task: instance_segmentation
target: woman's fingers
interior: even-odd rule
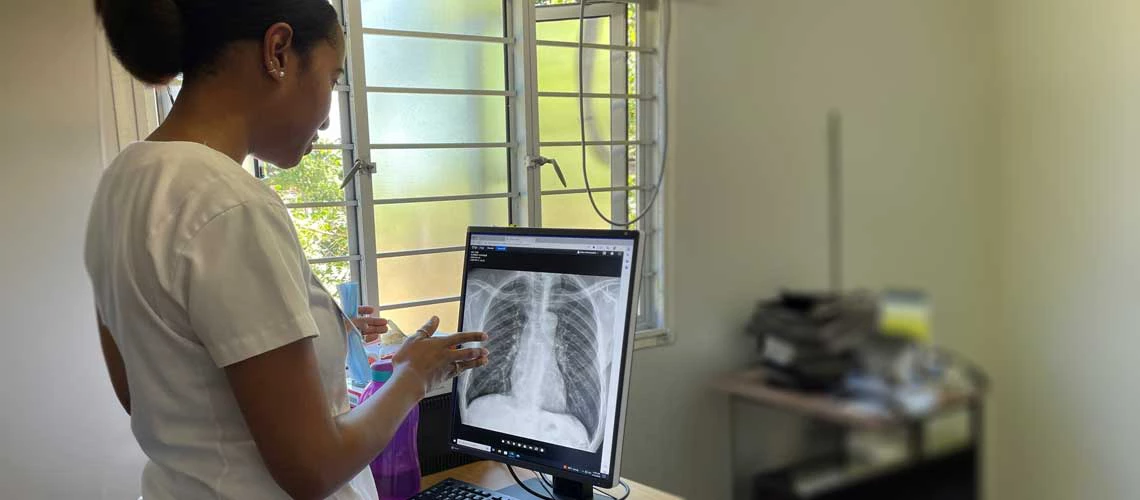
[[[358,307],[357,314],[359,316],[368,316],[376,312],[376,307],[372,306],[363,305]]]
[[[358,325],[362,324],[363,328],[360,328],[367,333],[384,333],[388,331],[388,321],[381,318],[359,318],[360,323]]]
[[[455,365],[458,371],[457,374],[467,370],[479,367],[486,365],[488,361],[486,357],[482,357],[477,359],[468,361],[456,362]]]
[[[468,349],[459,349],[453,350],[448,353],[448,359],[452,362],[463,362],[477,360],[480,358],[485,358],[489,353],[486,349],[480,348],[470,348]]]
[[[381,318],[359,317],[353,320],[354,324],[366,338],[372,336],[377,336],[388,332],[388,323],[386,319]]]
[[[430,338],[435,332],[439,325],[439,319],[437,316],[433,316],[422,326],[416,331],[415,337],[420,338]]]
[[[462,333],[457,333],[446,337],[445,341],[449,347],[454,347],[465,343],[486,341],[488,338],[486,334],[482,332],[464,332]]]

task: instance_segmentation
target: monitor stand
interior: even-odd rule
[[[553,498],[557,500],[613,500],[612,497],[596,493],[591,485],[554,477]],[[509,487],[497,491],[521,500],[534,500],[538,498],[516,484]],[[523,482],[528,488],[545,496],[548,490],[538,478],[533,478]]]

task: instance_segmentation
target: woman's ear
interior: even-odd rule
[[[292,44],[293,30],[289,24],[283,22],[274,24],[268,28],[265,34],[262,46],[262,56],[267,74],[273,79],[280,81],[286,78],[288,74],[297,70],[293,67],[295,63],[289,55],[289,50]]]

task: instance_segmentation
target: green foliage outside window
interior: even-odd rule
[[[286,170],[268,166],[265,182],[274,189],[286,203],[299,203],[325,201],[343,201],[344,195],[339,186],[343,172],[341,150],[317,150],[307,155],[297,167]],[[304,254],[309,258],[336,257],[349,255],[349,247],[346,207],[319,207],[315,208],[295,208],[290,210]],[[347,262],[312,264],[313,273],[332,290],[335,285],[350,280],[350,267]]]

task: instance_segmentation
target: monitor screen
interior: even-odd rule
[[[638,234],[631,231],[505,230],[484,233],[474,229],[469,233],[461,309],[461,330],[487,332],[488,365],[465,372],[456,380],[452,443],[458,450],[600,485],[610,485],[617,469],[627,369],[631,340],[638,257]]]

